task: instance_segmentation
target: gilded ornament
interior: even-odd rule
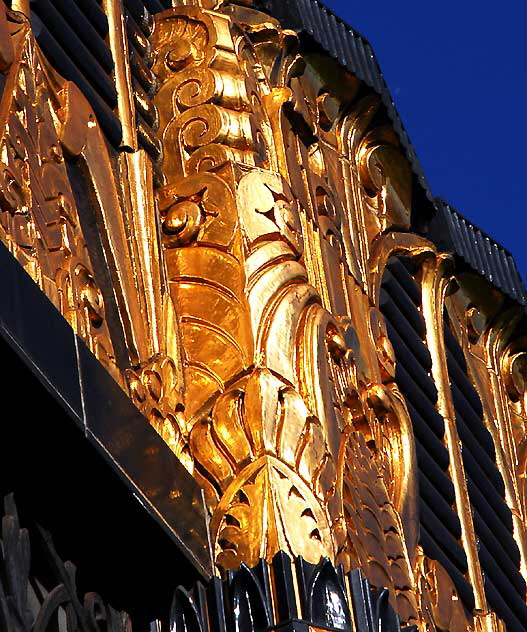
[[[302,48],[299,36],[252,6],[192,1],[156,14],[149,46],[157,90],[150,108],[160,149],[157,165],[138,146],[133,99],[123,18],[118,1],[104,0],[112,28],[110,46],[120,61],[115,68],[119,115],[124,125],[120,156],[110,155],[94,112],[77,87],[58,76],[38,49],[27,21],[18,13],[0,11],[0,71],[6,74],[0,122],[0,237],[121,385],[205,491],[214,561],[219,572],[271,559],[280,549],[315,564],[324,556],[349,568],[360,567],[373,587],[385,588],[402,621],[426,629],[500,631],[500,622],[488,609],[455,418],[442,327],[446,305],[482,402],[512,513],[525,576],[525,540],[527,448],[526,339],[516,331],[521,314],[498,320],[495,311],[462,289],[478,287],[466,276],[456,275],[455,260],[409,229],[414,203],[412,169],[379,99],[328,56]],[[440,412],[445,422],[451,473],[478,613],[469,621],[447,571],[419,547],[416,445],[408,408],[397,384],[396,358],[381,311],[381,283],[391,256],[408,257],[422,292],[421,306]],[[71,174],[76,169],[94,196],[88,219],[101,236],[100,253],[85,238]],[[99,286],[92,261],[106,261],[107,288]]]

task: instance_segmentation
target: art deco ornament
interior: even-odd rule
[[[317,565],[324,556],[348,570],[359,567],[373,586],[389,589],[389,599],[402,621],[425,630],[501,630],[499,621],[487,607],[464,474],[441,331],[445,304],[458,328],[497,443],[505,446],[497,458],[502,472],[509,472],[506,489],[525,570],[526,461],[525,340],[512,337],[510,320],[491,330],[474,297],[452,285],[453,260],[410,229],[415,206],[412,170],[378,97],[327,55],[301,47],[297,34],[251,6],[189,2],[156,15],[150,42],[157,87],[154,104],[162,156],[154,166],[144,151],[109,152],[93,110],[75,85],[62,79],[43,57],[22,14],[2,11],[0,64],[7,77],[0,114],[0,237],[122,387],[204,489],[210,520],[210,536],[217,573],[271,559],[281,550]],[[397,383],[395,355],[381,310],[381,281],[392,256],[404,256],[422,289],[422,312],[438,393],[438,410],[444,419],[456,500],[477,610],[473,620],[464,610],[450,576],[440,563],[427,557],[419,544],[416,445],[407,405]],[[97,283],[93,264],[103,258],[112,290],[104,295]],[[80,189],[90,191],[90,215],[79,213]],[[97,248],[87,239],[99,234]]]

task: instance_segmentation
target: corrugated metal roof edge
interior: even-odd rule
[[[436,198],[435,202],[437,211],[428,228],[428,237],[442,249],[453,252],[460,257],[473,269],[497,288],[522,305],[527,307],[527,291],[511,252],[441,198]]]

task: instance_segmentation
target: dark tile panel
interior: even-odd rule
[[[510,545],[511,549],[517,548],[512,535],[512,518],[503,500],[495,497],[489,497],[484,494],[477,483],[473,479],[469,472],[467,472],[467,486],[471,503],[475,506],[480,514],[485,517],[487,525],[495,535]]]
[[[76,0],[77,5],[93,25],[100,35],[104,38],[108,35],[108,20],[102,8],[97,0]],[[63,0],[66,2],[71,2],[71,0]]]
[[[388,293],[388,287],[381,287],[379,306],[389,321],[392,327],[397,331],[398,335],[410,349],[414,349],[421,365],[427,370],[431,363],[430,355],[421,337],[420,332],[416,330],[402,312],[399,300],[395,301],[395,295]],[[419,313],[415,311],[416,319],[419,317]]]
[[[122,137],[121,125],[116,112],[117,98],[113,75],[113,58],[107,41],[108,21],[99,0],[33,0],[31,5],[33,30],[42,49],[57,71],[67,79],[76,83],[90,103],[110,143],[115,147],[119,147]],[[130,62],[134,81],[140,85],[150,103],[150,109],[143,118],[137,119],[139,145],[146,150],[155,161],[160,157],[160,148],[155,138],[157,115],[147,116],[155,110],[150,100],[156,90],[156,80],[150,70],[150,56],[134,49],[133,38],[129,38]],[[143,37],[148,37],[152,29],[154,13],[161,11],[172,5],[171,0],[124,0],[125,15],[140,31]]]
[[[460,547],[459,540],[461,536],[461,527],[459,517],[453,512],[451,507],[429,479],[425,471],[421,469],[418,474],[420,495],[421,499],[426,503],[427,507],[433,507],[433,511],[444,526],[456,540],[455,547]]]
[[[144,3],[147,9],[152,13],[159,12],[171,6],[171,0],[144,0]]]
[[[389,294],[383,286],[380,297],[379,305],[384,314],[389,321],[392,328],[397,331],[397,334],[411,350],[415,349],[417,357],[421,366],[427,370],[431,362],[430,355],[419,334],[408,322],[392,299],[392,295]]]
[[[521,555],[515,541],[511,542],[510,539],[504,537],[504,533],[495,534],[489,529],[484,516],[480,515],[477,507],[472,506],[472,511],[475,529],[478,534],[484,539],[489,550],[496,559],[501,560],[505,560],[504,567],[508,569],[512,568],[516,574],[521,562]]]
[[[295,618],[298,616],[293,580],[293,576],[290,559],[284,552],[280,551],[273,557],[272,565],[275,583],[275,590],[277,602],[277,618],[284,621]]]
[[[403,286],[397,280],[395,276],[391,275],[388,269],[383,276],[383,287],[397,303],[398,308],[406,320],[423,340],[425,334],[425,325],[424,320],[421,314],[416,308],[414,303],[406,293]]]
[[[450,560],[455,566],[460,573],[464,574],[468,571],[467,559],[465,553],[459,543],[457,538],[446,528],[443,522],[436,513],[435,507],[430,507],[425,499],[421,498],[420,505],[420,517],[421,523],[428,532],[434,535],[435,540],[440,543],[440,547],[447,552]]]
[[[411,418],[415,436],[427,451],[431,455],[442,470],[447,471],[449,464],[449,454],[442,441],[430,428],[429,425],[408,400],[407,403],[408,410]]]
[[[456,383],[453,375],[451,375],[451,389],[454,405],[456,409],[456,413],[468,427],[488,456],[494,461],[495,456],[495,452],[492,439],[482,420],[482,416],[475,411]]]
[[[482,447],[476,436],[472,432],[470,428],[464,421],[462,417],[458,415],[457,422],[458,433],[463,445],[463,450],[468,452],[477,459],[479,467],[484,471],[485,475],[495,482],[495,487],[499,490],[503,489],[502,483],[498,484],[498,476],[502,481],[501,476],[497,471],[494,461]]]
[[[485,580],[485,592],[490,605],[505,622],[509,630],[517,629],[518,621],[527,621],[527,608],[525,604],[525,583],[518,568],[519,552],[513,536],[513,525],[512,514],[505,501],[503,480],[495,462],[495,452],[492,438],[484,422],[483,409],[478,394],[468,376],[466,363],[458,363],[457,357],[463,353],[449,326],[448,317],[445,316],[445,336],[450,353],[449,372],[457,426],[460,438],[468,491],[473,513],[475,531],[478,542],[478,553]],[[482,256],[480,251],[476,264],[483,267],[488,264],[488,258]],[[459,221],[463,234],[468,242],[469,226]],[[475,245],[483,241],[480,231],[475,230]]]
[[[508,289],[511,296],[519,301],[520,288],[516,288],[515,276],[512,271],[511,256],[502,249],[499,249],[499,259],[501,262],[501,268],[503,276],[505,280],[505,284]]]
[[[444,327],[444,338],[446,345],[447,357],[447,361],[449,361],[452,355],[457,364],[463,373],[467,373],[467,366],[465,357],[462,349],[458,342],[451,331],[450,327]],[[446,314],[445,319],[449,318]]]
[[[441,469],[435,462],[431,455],[417,442],[416,447],[417,462],[419,470],[425,472],[428,479],[445,500],[449,506],[452,506],[455,500],[455,492],[454,487],[448,475],[447,471]]]
[[[337,58],[341,65],[345,65],[346,61],[346,52],[344,48],[344,43],[342,37],[335,38],[335,46],[337,54]],[[329,29],[331,32],[340,33],[340,21],[338,21],[334,14],[330,13],[327,16]]]
[[[451,349],[447,346],[446,352],[447,358],[447,364],[449,372],[453,376],[460,391],[476,414],[482,415],[482,409],[481,402],[475,390],[466,374],[466,368],[459,364],[457,358],[457,354],[453,353]]]
[[[427,396],[429,400],[433,403],[437,400],[437,391],[434,384],[426,370],[421,366],[420,362],[416,361],[416,354],[414,354],[412,348],[407,345],[398,334],[396,329],[388,321],[387,326],[388,334],[398,361],[403,366],[410,376]]]
[[[187,556],[207,573],[211,572],[210,559],[205,520],[205,509],[200,488],[121,388],[104,369],[82,341],[76,336],[85,425],[88,438],[103,451],[104,455],[122,475],[150,514],[169,530]],[[147,502],[142,501],[141,495]]]
[[[0,324],[5,338],[20,354],[33,372],[38,373],[46,388],[66,406],[71,416],[80,424],[82,419],[82,409],[74,334],[70,326],[54,306],[8,250],[4,244],[0,243]]]
[[[507,632],[525,632],[526,627],[525,624],[525,613],[519,618],[506,601],[505,596],[500,587],[495,585],[488,573],[484,574],[484,586],[490,608],[494,610],[504,621],[506,625]]]
[[[89,47],[91,53],[107,73],[112,73],[114,64],[111,52],[107,44],[104,39],[108,29],[106,17],[103,13],[100,19],[103,26],[102,33],[97,30],[97,26],[93,23],[79,7],[77,2],[70,0],[52,0],[53,4],[60,12],[68,26],[72,28],[83,43]],[[41,3],[32,3],[35,8],[39,7]],[[98,8],[101,13],[102,9]],[[47,7],[44,3],[43,7]]]
[[[75,22],[66,20],[58,9],[48,0],[39,0],[32,5],[32,10],[38,16],[49,32],[61,46],[71,61],[90,83],[97,92],[112,109],[117,105],[117,92],[112,78],[110,74],[113,69],[113,65],[110,51],[105,45],[102,39],[96,36],[92,45],[86,45],[77,32],[72,27]],[[98,47],[102,46],[104,51],[109,55],[110,68],[103,67],[100,62],[105,63],[106,58],[99,59],[96,55]]]
[[[435,407],[435,403],[431,402],[411,378],[400,362],[396,366],[396,381],[404,395],[406,400],[410,402],[426,421],[430,428],[436,435],[441,440],[444,433],[444,423],[442,418],[437,411]]]
[[[416,307],[419,308],[421,304],[421,293],[419,288],[412,276],[404,264],[397,258],[391,258],[388,262],[387,267],[407,295],[413,302]]]
[[[488,484],[492,486],[492,493],[496,494],[502,499],[505,495],[505,488],[503,480],[499,472],[491,460],[481,456],[481,451],[473,444],[469,444],[464,440],[462,454],[466,469],[469,470],[476,480],[485,480],[485,487]],[[474,453],[479,457],[475,458]]]
[[[180,463],[119,386],[79,338],[75,336],[70,326],[2,243],[0,243],[0,336],[15,352],[29,370],[60,405],[65,415],[76,422],[77,433],[82,431],[128,487],[130,494],[161,527],[200,573],[208,576],[212,571],[207,534],[204,505],[200,487]],[[54,417],[41,419],[41,424],[54,424]],[[25,380],[19,369],[19,380]]]
[[[468,458],[463,450],[463,460],[468,481],[468,486],[471,493],[471,500],[473,504],[479,507],[484,515],[490,506],[489,524],[493,524],[496,520],[500,520],[503,525],[509,532],[511,539],[513,526],[511,513],[504,501],[504,499],[492,485],[489,480],[483,473],[474,457]]]

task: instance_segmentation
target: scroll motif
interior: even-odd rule
[[[231,7],[224,13],[184,6],[158,15],[153,37],[160,88],[156,101],[160,115],[167,185],[157,191],[166,265],[182,343],[185,380],[180,416],[196,477],[205,487],[212,516],[211,529],[217,565],[226,569],[264,557],[268,559],[281,548],[316,563],[323,554],[351,565],[361,562],[374,584],[391,587],[392,598],[407,621],[417,620],[419,606],[413,593],[413,539],[401,520],[410,498],[401,484],[413,459],[406,435],[407,411],[393,381],[393,354],[369,289],[369,248],[375,236],[395,226],[406,226],[410,202],[406,167],[389,166],[397,153],[395,140],[383,129],[369,129],[370,118],[353,139],[352,152],[343,156],[338,134],[340,113],[357,94],[357,84],[348,80],[340,96],[349,100],[343,106],[318,77],[304,75],[306,63],[299,55],[296,34],[282,30],[277,22],[248,8]],[[367,187],[373,211],[376,233],[364,234],[363,227],[349,219],[356,215],[342,169],[352,159],[356,195]],[[354,534],[369,530],[377,544],[370,549],[353,549]],[[371,483],[380,490],[375,499],[349,497],[348,490],[367,489]]]
[[[185,385],[181,412],[195,474],[205,488],[212,514],[211,528],[217,565],[233,569],[243,560],[253,563],[283,548],[315,562],[324,554],[336,559],[351,545],[345,530],[335,528],[343,522],[343,475],[352,486],[369,479],[358,470],[339,475],[340,459],[350,435],[363,442],[366,428],[377,433],[373,480],[382,476],[384,445],[396,446],[390,435],[405,405],[395,405],[394,385],[384,390],[383,379],[393,379],[393,357],[378,318],[365,328],[366,339],[379,344],[380,354],[359,345],[354,327],[362,327],[361,312],[370,320],[371,303],[361,288],[368,263],[357,256],[360,241],[342,204],[336,124],[339,102],[327,92],[312,99],[295,35],[281,30],[277,22],[264,17],[267,40],[260,38],[259,14],[248,9],[230,9],[234,17],[192,7],[168,10],[157,18],[153,41],[158,57],[153,67],[162,83],[157,98],[165,153],[163,168],[168,184],[157,192],[168,276],[184,352]],[[400,520],[393,508],[393,526],[399,544],[384,561],[378,585],[392,585],[392,595],[412,589],[411,571]],[[388,455],[385,496],[369,509],[382,521],[383,502],[403,505],[402,492],[394,488]],[[406,596],[406,620],[415,618],[417,605]],[[349,530],[367,527],[363,517],[347,522]],[[299,162],[304,165],[307,182],[299,178]],[[382,551],[386,533],[378,536]]]
[[[252,107],[259,102],[258,78],[252,73],[242,75],[243,60],[254,61],[252,50],[243,36],[233,40],[225,16],[189,9],[165,13],[156,26],[159,76],[168,78],[159,91],[160,112],[172,111],[163,133],[166,143],[177,142],[180,153],[166,164],[169,184],[158,192],[167,268],[179,320],[185,357],[185,379],[184,414],[189,432],[190,451],[195,461],[195,473],[205,486],[213,512],[211,527],[219,565],[231,569],[243,561],[272,556],[280,547],[313,560],[333,553],[328,516],[324,506],[333,484],[330,459],[323,428],[304,403],[296,388],[296,364],[281,362],[275,336],[283,337],[283,349],[294,348],[304,312],[300,302],[290,302],[297,289],[305,295],[305,305],[319,300],[299,260],[302,245],[300,220],[287,184],[270,172],[257,170],[244,175],[241,165],[267,165],[265,112]],[[185,47],[186,63],[172,63],[177,54],[170,48],[174,30],[193,39]],[[191,56],[195,41],[208,41],[199,55]],[[231,69],[230,88],[222,72],[226,67]],[[253,525],[253,536],[247,541],[247,524]],[[190,99],[190,84],[196,87]]]

